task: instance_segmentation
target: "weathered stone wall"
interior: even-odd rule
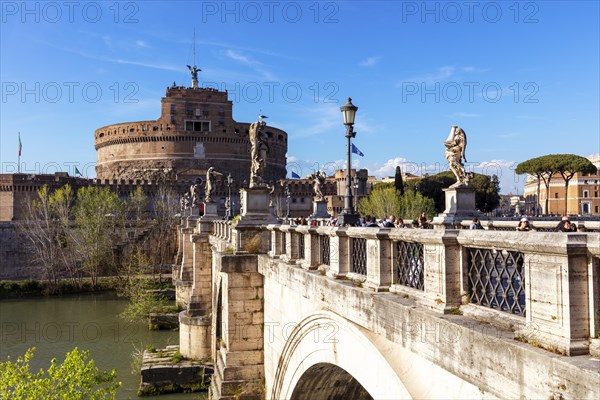
[[[25,240],[19,232],[18,227],[19,222],[0,222],[0,280],[27,279],[31,278],[36,279],[42,278],[40,269],[30,263],[28,253],[25,246]]]

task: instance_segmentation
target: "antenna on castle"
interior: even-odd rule
[[[195,35],[195,29],[194,27],[193,40],[193,66],[187,65],[188,70],[189,69],[192,76],[192,88],[197,89],[198,87],[198,72],[202,70],[198,68],[197,67],[195,63],[196,46]]]

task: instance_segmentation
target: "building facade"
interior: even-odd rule
[[[528,176],[524,189],[525,203],[526,212],[529,214],[548,214],[561,215],[565,214],[578,215],[600,215],[600,154],[587,157],[599,170],[594,174],[586,174],[576,173],[569,183],[568,190],[566,190],[565,182],[560,174],[555,174],[550,181],[548,199],[548,209],[545,208],[547,194],[545,185],[543,181],[539,182],[534,176]],[[538,183],[540,187],[540,193],[539,200],[537,193]],[[565,211],[565,196],[567,201],[567,208]]]

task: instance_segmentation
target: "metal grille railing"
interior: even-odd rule
[[[299,259],[304,259],[305,257],[305,236],[301,233],[297,235],[299,235],[298,242],[298,249]]]
[[[330,237],[326,235],[321,235],[319,236],[320,244],[320,250],[321,248],[320,255],[320,263],[326,265],[330,265]]]
[[[524,260],[523,253],[514,251],[468,248],[468,276],[470,299],[472,303],[525,317],[526,310],[524,284]]]
[[[406,242],[400,241],[396,243],[396,247],[398,256],[396,260],[397,274],[397,283],[406,286],[421,290],[424,290],[424,246],[420,243]]]
[[[367,264],[366,239],[362,238],[351,238],[351,267],[350,272],[362,275],[367,275]]]

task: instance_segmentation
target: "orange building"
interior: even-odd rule
[[[528,175],[524,190],[526,212],[530,214],[550,214],[561,215],[565,214],[578,215],[600,215],[600,154],[587,157],[599,170],[594,174],[584,174],[576,173],[569,183],[568,192],[565,194],[565,182],[560,174],[553,176],[550,182],[548,200],[548,210],[545,209],[546,197],[546,188],[543,181],[540,184],[540,197],[538,202],[537,196],[538,178]],[[567,210],[565,210],[565,196],[567,199]]]

